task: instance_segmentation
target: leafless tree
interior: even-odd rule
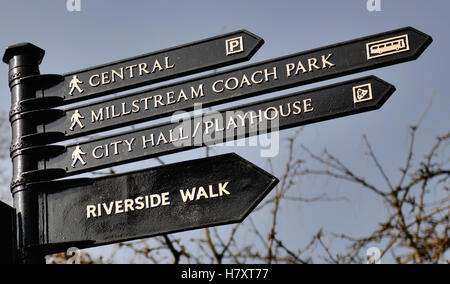
[[[406,160],[400,170],[400,176],[395,180],[386,172],[375,153],[368,137],[364,134],[363,139],[368,155],[378,170],[384,184],[372,184],[350,167],[346,166],[336,157],[325,150],[322,155],[316,155],[307,148],[303,147],[311,159],[323,166],[318,169],[305,169],[299,173],[305,175],[327,176],[335,179],[357,184],[361,186],[363,190],[368,190],[383,200],[384,205],[389,213],[386,220],[377,225],[370,235],[358,238],[342,234],[333,233],[330,237],[348,242],[348,252],[332,253],[324,241],[325,236],[321,233],[317,240],[327,254],[327,261],[333,263],[364,263],[363,252],[369,245],[375,243],[382,247],[380,258],[389,252],[395,261],[400,264],[409,263],[441,263],[450,261],[444,257],[450,246],[450,202],[449,191],[450,169],[449,165],[450,159],[448,148],[450,140],[450,131],[436,138],[435,143],[431,145],[427,155],[419,161],[414,164],[415,142],[420,123],[409,128],[409,147]],[[429,195],[438,196],[437,201]]]

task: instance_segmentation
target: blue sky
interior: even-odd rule
[[[404,160],[408,143],[407,127],[417,122],[428,104],[433,93],[436,94],[432,108],[422,125],[416,145],[416,158],[421,158],[431,146],[435,136],[444,134],[448,129],[450,119],[448,85],[445,78],[448,74],[450,41],[449,33],[450,27],[450,2],[441,0],[381,0],[382,12],[368,12],[365,0],[330,1],[320,0],[271,1],[265,0],[230,0],[226,1],[204,0],[176,1],[171,0],[155,1],[81,0],[81,12],[67,12],[65,1],[45,0],[2,0],[0,15],[0,48],[20,42],[30,42],[46,50],[46,55],[41,66],[41,73],[63,73],[194,41],[244,28],[265,39],[265,44],[250,62],[256,62],[406,26],[412,26],[432,36],[434,41],[424,54],[416,61],[267,95],[257,99],[262,99],[367,75],[375,75],[396,86],[397,91],[381,109],[376,111],[308,126],[302,132],[299,141],[319,154],[324,147],[376,183],[382,182],[371,162],[365,157],[361,135],[367,134],[388,173],[395,177]],[[337,233],[364,234],[373,229],[385,209],[382,203],[372,195],[350,185],[311,177],[301,183],[302,192],[309,196],[325,192],[347,197],[350,201],[345,203],[304,205],[299,209],[294,205],[286,206],[281,215],[282,233],[289,244],[306,243],[320,226]],[[235,152],[261,167],[266,167],[265,160],[259,156],[259,148],[244,148],[214,147],[211,154]],[[0,110],[8,111],[10,102],[7,80],[7,65],[1,63],[0,72],[4,77],[0,82]],[[200,157],[205,151],[192,151],[165,157],[164,161],[173,162]],[[120,171],[142,168],[156,163],[147,161],[116,169]],[[281,166],[287,155],[282,149],[275,162]],[[281,139],[292,136],[295,130],[281,132]]]

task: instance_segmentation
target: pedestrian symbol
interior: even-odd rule
[[[72,155],[72,159],[73,161],[71,166],[72,166],[74,169],[76,164],[79,160],[81,162],[83,166],[86,165],[86,162],[83,160],[82,155],[86,155],[87,154],[83,152],[80,146],[76,146],[76,148],[73,152]]]
[[[80,119],[84,119],[85,117],[80,114],[79,110],[76,110],[74,114],[72,115],[71,119],[71,123],[72,123],[70,128],[68,128],[72,131],[74,131],[75,126],[78,125],[82,130],[85,126],[81,123]]]
[[[84,92],[83,91],[80,87],[79,84],[83,84],[84,83],[80,80],[78,78],[75,74],[70,82],[69,86],[71,89],[69,93],[72,96],[75,89],[78,90],[78,91],[80,94]]]

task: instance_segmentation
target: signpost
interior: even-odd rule
[[[86,243],[78,248],[90,247],[194,229],[227,224],[242,222],[246,217],[279,182],[276,178],[235,154],[224,155],[185,162],[108,177],[89,180],[84,184],[73,186],[70,180],[58,182],[58,189],[40,193],[40,202],[43,206],[42,244],[50,251],[55,247],[58,252],[65,243]]]
[[[53,140],[48,142],[56,142],[146,121],[170,115],[176,111],[183,110],[188,111],[193,109],[195,104],[201,104],[205,107],[211,106],[302,85],[376,68],[416,59],[432,41],[430,37],[412,28],[405,28],[399,30],[345,42],[268,61],[187,81],[140,92],[87,105],[72,108],[60,113],[60,118],[55,121],[42,125],[38,132],[56,133],[61,134],[52,136]],[[383,45],[392,44],[391,50]]]
[[[263,43],[262,39],[244,30],[63,75],[40,75],[39,67],[45,51],[27,42],[7,48],[3,59],[9,66],[9,83],[12,99],[10,117],[12,132],[11,158],[13,166],[11,189],[14,198],[15,210],[0,203],[0,217],[6,229],[0,247],[0,262],[43,263],[45,254],[59,252],[73,246],[84,248],[206,227],[241,222],[279,182],[276,178],[234,154],[180,163],[114,176],[92,179],[53,180],[196,148],[228,142],[244,138],[379,109],[395,91],[395,87],[376,77],[370,76],[227,109],[191,117],[181,116],[175,121],[65,146],[53,143],[168,116],[179,110],[190,111],[197,105],[207,107],[417,59],[432,41],[431,37],[411,27],[401,29],[357,39],[238,68],[62,110],[52,108],[221,67],[250,59]]]
[[[46,177],[45,170],[60,170],[61,177],[74,175],[168,154],[220,143],[254,135],[265,131],[270,132],[368,111],[380,108],[383,104],[395,90],[393,86],[375,77],[366,77],[360,79],[282,97],[226,110],[201,117],[190,118],[178,123],[170,123],[151,127],[71,145],[66,147],[50,146],[50,150],[55,156],[40,163],[39,171],[31,173],[35,176]],[[36,151],[43,151],[37,147]]]
[[[67,104],[134,88],[182,76],[213,69],[249,60],[263,44],[263,39],[247,31],[243,30],[163,50],[94,67],[69,73],[62,76],[62,81],[55,86],[37,93],[45,97],[59,97],[63,99],[62,104]]]

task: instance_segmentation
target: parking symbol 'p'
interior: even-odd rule
[[[242,36],[240,37],[238,37],[226,40],[226,52],[227,56],[230,55],[240,53],[244,51],[243,39]]]

